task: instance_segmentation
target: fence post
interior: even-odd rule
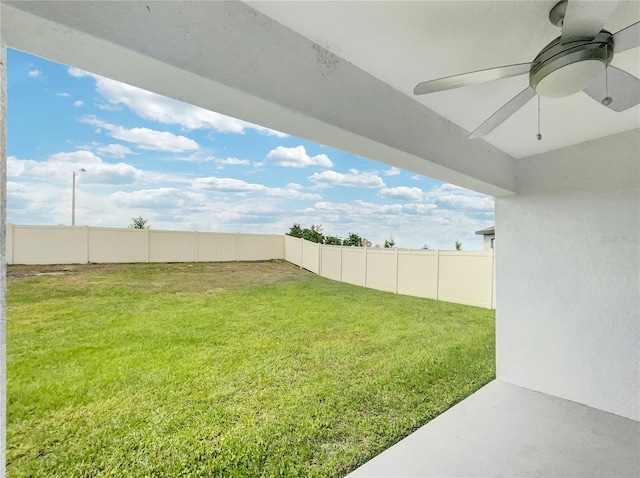
[[[90,255],[90,233],[89,226],[84,226],[85,231],[86,243],[86,249],[85,247],[86,253],[85,263],[87,264],[89,263]]]
[[[440,269],[440,251],[438,248],[436,251],[436,300],[439,300],[439,295]]]
[[[236,262],[239,262],[240,260],[240,232],[236,233]]]
[[[322,247],[323,247],[322,243],[319,243],[318,250],[318,262],[319,260],[318,267],[318,275],[321,276],[322,276]]]
[[[197,231],[195,231],[195,262],[199,262],[200,252],[200,245],[199,232]]]
[[[146,256],[146,262],[149,263],[150,261],[150,253],[151,243],[150,234],[150,230],[151,229],[147,228],[145,229],[144,230],[146,235],[147,241],[146,240],[147,245]]]
[[[368,266],[368,249],[366,245],[364,247],[364,260],[365,258],[364,265],[364,287],[367,288],[367,284]]]
[[[303,267],[304,253],[304,239],[302,238],[300,238],[301,243],[301,247],[300,252],[301,252],[300,259],[300,269],[304,268]]]
[[[342,275],[343,263],[343,247],[345,247],[341,245],[340,248],[340,282],[342,282],[342,278],[343,274]]]
[[[395,293],[398,294],[399,271],[399,250],[397,247],[395,250],[395,258],[396,264],[395,273],[396,271],[395,278]]]

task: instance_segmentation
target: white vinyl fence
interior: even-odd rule
[[[326,278],[361,286],[401,294],[428,298],[495,309],[495,270],[494,251],[473,252],[426,250],[406,250],[322,245],[285,235],[285,260]]]
[[[322,245],[286,235],[222,233],[91,227],[53,226],[31,226],[7,224],[7,264],[66,264],[160,262],[209,262],[284,259],[309,271],[330,279],[379,290],[495,309],[495,269],[493,252],[423,251]]]
[[[199,262],[244,261],[284,259],[284,239],[283,235],[261,234],[215,233],[188,231],[171,231],[147,229],[140,230],[115,228],[58,226],[29,226],[7,224],[7,264],[68,264],[101,263],[162,262]]]

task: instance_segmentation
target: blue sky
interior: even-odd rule
[[[192,230],[224,232],[285,233],[295,221],[304,227],[321,223],[325,233],[343,237],[354,231],[377,245],[392,237],[399,247],[453,249],[456,239],[463,242],[463,250],[481,250],[483,240],[473,232],[494,223],[494,198],[452,185],[180,102],[77,69],[8,49],[8,196],[7,221],[16,224],[70,224],[72,171],[87,169],[76,177],[76,225],[128,227],[132,217],[143,216],[154,229]]]

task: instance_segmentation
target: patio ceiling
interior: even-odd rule
[[[57,2],[2,1],[2,34],[6,45],[216,111],[495,196],[507,195],[519,191],[516,159],[640,127],[639,106],[624,113],[613,113],[581,93],[564,99],[543,101],[542,114],[543,141],[536,141],[535,105],[529,104],[484,139],[468,140],[467,135],[526,84],[526,76],[419,97],[410,91],[417,82],[476,69],[528,61],[559,32],[546,19],[553,2],[539,1],[492,2],[182,2]],[[622,2],[606,26],[613,32],[640,19],[640,3]],[[615,65],[640,75],[637,47],[614,58]]]
[[[558,1],[529,1],[326,2],[248,2],[252,7],[294,30],[381,80],[468,131],[472,131],[498,109],[528,85],[528,75],[416,97],[411,93],[418,82],[505,65],[530,62],[544,46],[561,33],[548,19],[549,11]],[[543,98],[541,106],[543,142],[537,140],[537,103],[533,99],[521,110],[486,137],[485,141],[516,158],[522,158],[639,127],[640,110],[638,106],[621,113],[612,112],[581,92],[570,97],[554,99]],[[622,1],[604,27],[614,33],[640,20],[640,1]],[[636,76],[640,76],[640,47],[615,55],[612,64]]]

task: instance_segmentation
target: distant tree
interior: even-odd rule
[[[312,225],[311,228],[306,228],[302,230],[302,238],[311,242],[320,243],[324,243],[324,237],[322,233],[323,229],[322,225]]]
[[[368,248],[372,246],[372,245],[371,241],[367,240],[366,238],[362,238],[362,246],[364,247],[368,247]]]
[[[358,234],[354,233],[349,233],[347,238],[343,240],[343,245],[345,246],[362,247],[363,245],[363,239]]]
[[[137,217],[132,218],[132,222],[129,226],[129,228],[138,229],[147,229],[150,227],[147,223],[149,221],[141,216],[139,216]]]
[[[303,230],[300,225],[299,223],[294,223],[290,228],[289,232],[285,234],[293,237],[302,238],[303,236]]]
[[[427,246],[429,245],[425,243],[422,247],[422,250],[430,250],[429,246]]]
[[[324,240],[324,244],[329,245],[342,245],[343,242],[341,238],[334,236],[326,236]]]
[[[394,248],[396,244],[393,238],[389,238],[391,239],[385,239],[384,246],[384,248]]]
[[[462,242],[458,241],[455,241],[455,247],[457,251],[461,251],[462,249]]]

